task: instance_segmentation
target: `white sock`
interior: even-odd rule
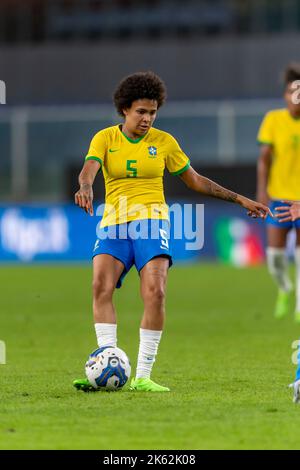
[[[270,273],[281,290],[288,292],[292,289],[292,284],[289,278],[288,271],[288,261],[285,252],[285,248],[268,247],[266,251],[268,268]]]
[[[300,312],[300,246],[297,246],[295,250],[295,254],[296,274],[296,311],[299,312]]]
[[[144,329],[140,328],[140,341],[138,359],[136,374],[136,378],[150,378],[151,373],[152,369],[154,363],[161,337],[162,331]]]
[[[95,323],[95,328],[97,340],[97,343],[99,347],[109,346],[113,346],[116,347],[117,343],[117,326],[116,324],[104,323]]]

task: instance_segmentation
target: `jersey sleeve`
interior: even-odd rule
[[[166,166],[169,172],[173,175],[179,175],[188,169],[190,165],[190,161],[186,154],[183,152],[178,143],[172,136],[169,136],[169,140],[168,151],[166,159]]]
[[[85,158],[85,161],[91,160],[95,160],[99,162],[102,168],[104,161],[104,159],[106,152],[107,145],[105,135],[103,131],[99,131],[93,138],[90,144],[90,146],[87,154]]]
[[[265,116],[261,124],[258,134],[257,139],[259,144],[266,145],[273,145],[274,139],[274,123],[273,114],[270,112],[265,115]]]

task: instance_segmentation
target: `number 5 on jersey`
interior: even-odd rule
[[[127,172],[126,177],[137,177],[137,168],[133,166],[133,165],[137,163],[137,160],[127,160],[127,164],[126,168]]]

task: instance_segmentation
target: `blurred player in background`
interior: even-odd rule
[[[267,113],[261,125],[258,135],[258,140],[261,146],[258,164],[258,176],[257,199],[264,204],[269,204],[272,212],[278,207],[283,205],[282,200],[296,201],[300,199],[300,104],[296,103],[294,82],[300,79],[300,64],[293,64],[285,70],[285,89],[284,96],[287,108],[273,110]],[[295,252],[296,274],[296,295],[295,320],[300,323],[300,221],[293,217],[280,222],[278,219],[267,216],[267,262],[270,274],[276,281],[278,288],[278,294],[274,314],[276,318],[282,318],[289,312],[292,298],[293,286],[288,273],[288,260],[286,256],[286,245],[288,232],[294,227],[296,231],[296,242],[297,246]]]
[[[84,165],[79,177],[80,188],[75,197],[75,203],[93,216],[93,195],[92,186],[98,171],[102,169],[105,185],[105,208],[100,230],[114,227],[115,238],[97,239],[93,254],[93,310],[98,347],[117,346],[117,335],[116,314],[112,301],[113,294],[116,287],[120,287],[124,277],[134,264],[140,274],[140,290],[144,306],[144,311],[140,328],[140,340],[136,374],[131,383],[131,390],[157,392],[165,392],[169,389],[154,382],[150,378],[161,337],[165,318],[165,290],[168,270],[172,263],[171,251],[168,234],[169,230],[168,209],[165,202],[163,187],[163,175],[165,167],[172,175],[178,175],[190,189],[200,193],[239,204],[248,211],[249,216],[265,218],[269,210],[265,205],[255,202],[222,187],[197,173],[190,165],[190,161],[171,134],[152,127],[158,110],[165,101],[166,93],[165,85],[159,77],[152,72],[132,74],[121,81],[114,95],[114,104],[124,123],[104,129],[94,136]],[[159,238],[134,239],[128,234],[126,239],[119,234],[125,227],[127,234],[137,221],[145,220],[149,222],[155,219],[160,223]],[[74,386],[84,391],[93,390],[87,379],[74,380]],[[135,205],[142,205],[144,209],[143,215],[135,210],[130,209]],[[127,207],[122,206],[120,199],[126,197]]]

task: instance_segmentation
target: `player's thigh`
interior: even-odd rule
[[[119,279],[124,269],[124,264],[118,259],[111,255],[107,254],[100,254],[93,257],[93,285],[96,287],[103,286],[103,288],[113,290],[116,286]]]
[[[170,262],[168,257],[159,256],[154,258],[147,262],[141,270],[140,273],[141,291],[142,297],[150,293],[157,296],[163,297],[165,293],[168,271]]]
[[[288,233],[290,229],[289,228],[285,228],[277,227],[272,225],[268,225],[267,228],[267,243],[269,247],[279,248],[283,248],[286,246],[287,236]]]

